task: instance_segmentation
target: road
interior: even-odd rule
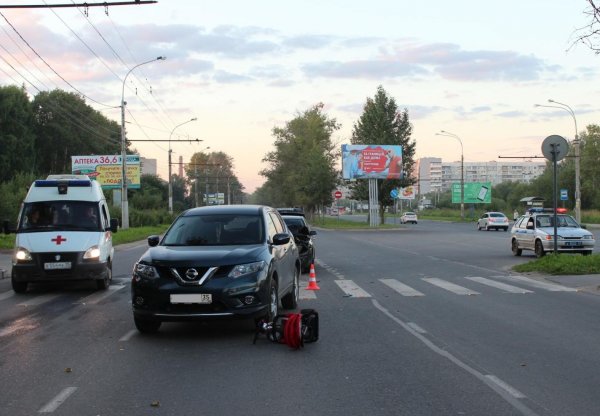
[[[242,321],[192,324],[166,323],[157,335],[143,336],[134,331],[129,295],[129,276],[133,263],[146,247],[139,244],[119,247],[114,267],[115,280],[108,292],[97,292],[88,286],[38,287],[23,296],[12,293],[7,280],[0,281],[0,368],[3,382],[0,391],[1,414],[17,416],[50,413],[57,415],[193,415],[205,414],[285,415],[528,415],[597,415],[600,402],[598,395],[600,359],[596,353],[600,338],[600,296],[540,279],[520,276],[510,271],[512,265],[529,260],[533,256],[513,257],[506,232],[477,232],[471,224],[424,222],[388,231],[320,231],[316,239],[318,292],[303,290],[300,306],[319,310],[321,339],[297,352],[262,338],[253,346],[253,324]]]

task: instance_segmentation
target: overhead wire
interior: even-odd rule
[[[68,81],[53,68],[28,42],[15,27],[6,17],[1,11],[0,15],[19,37],[35,54],[50,70],[74,90],[78,92],[82,96],[95,103],[107,107],[111,106],[98,101],[88,96],[75,87],[75,86]]]
[[[68,111],[72,112],[76,113],[83,118],[87,119],[90,123],[95,124],[97,128],[102,129],[109,133],[115,133],[101,124],[96,122],[88,116],[75,109],[72,106]],[[32,76],[47,89],[49,88],[34,75],[31,73],[25,65],[1,44],[0,43],[0,47],[15,61]],[[0,58],[8,65],[22,78],[34,88],[39,94],[42,90],[21,73],[1,55]],[[56,101],[50,100],[50,103],[56,106],[55,110],[63,110],[60,107],[61,104],[57,103]],[[80,120],[76,120],[79,126],[88,129],[89,127],[88,125],[79,123]],[[105,138],[104,136],[98,135],[98,137]],[[17,82],[12,77],[10,78]],[[69,112],[65,114],[70,114]],[[62,103],[63,105],[66,103]]]

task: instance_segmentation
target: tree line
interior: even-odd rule
[[[0,195],[0,220],[16,221],[19,209],[28,188],[35,179],[44,178],[50,174],[71,173],[71,156],[84,155],[121,154],[121,128],[118,123],[105,117],[102,113],[87,105],[81,96],[61,90],[42,91],[30,99],[23,86],[0,86]],[[192,207],[209,203],[204,196],[205,192],[225,194],[225,203],[229,203],[229,199],[240,201],[244,198],[244,188],[234,173],[233,159],[223,152],[199,153],[192,155],[191,162],[185,166],[185,177],[180,177],[176,174],[172,175],[174,210],[175,214]],[[128,191],[130,206],[130,224],[134,226],[170,223],[172,217],[168,212],[168,182],[155,175],[141,175],[141,189]],[[120,219],[120,208],[111,205],[111,215]],[[128,153],[133,154],[138,152],[127,142]],[[112,192],[105,192],[107,199],[112,202]]]

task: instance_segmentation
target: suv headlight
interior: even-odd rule
[[[16,251],[14,256],[18,263],[19,262],[24,262],[31,261],[32,257],[29,251],[26,249],[22,247],[18,247]]]
[[[95,260],[99,259],[100,255],[100,251],[99,247],[95,245],[91,247],[84,253],[83,258],[86,259],[95,259]]]
[[[141,263],[136,263],[134,267],[134,274],[138,275],[140,277],[148,279],[157,279],[160,277],[159,276],[158,272],[154,266],[148,265]]]
[[[250,263],[239,265],[237,265],[232,269],[228,275],[228,277],[237,278],[247,274],[254,273],[262,270],[266,264],[263,260],[259,262]]]

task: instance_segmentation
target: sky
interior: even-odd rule
[[[261,160],[273,149],[273,127],[280,127],[317,103],[324,103],[324,112],[342,125],[332,138],[335,144],[349,143],[353,127],[360,116],[367,98],[373,98],[380,84],[401,109],[407,109],[416,145],[416,157],[440,157],[445,161],[460,161],[461,145],[457,139],[436,134],[443,130],[460,137],[465,161],[502,161],[499,156],[540,156],[543,139],[556,133],[572,141],[576,123],[580,133],[587,125],[600,123],[598,68],[600,58],[582,44],[574,44],[579,29],[589,23],[586,0],[506,0],[496,3],[473,0],[388,1],[322,0],[285,1],[203,0],[159,0],[156,4],[108,7],[108,16],[103,7],[77,8],[32,9],[0,9],[0,85],[26,84],[29,93],[57,88],[85,94],[87,103],[120,124],[120,104],[122,95],[127,103],[126,126],[129,140],[199,139],[203,142],[170,142],[175,162],[181,155],[185,164],[195,151],[223,151],[232,157],[235,173],[249,193],[265,182],[259,171],[267,167]],[[157,159],[159,176],[168,177],[168,142],[133,142],[140,156]],[[0,5],[29,4],[65,4],[74,0],[0,0]],[[563,108],[534,107],[536,103],[550,106],[549,99],[569,105],[575,116]],[[166,59],[131,68],[164,55]]]

